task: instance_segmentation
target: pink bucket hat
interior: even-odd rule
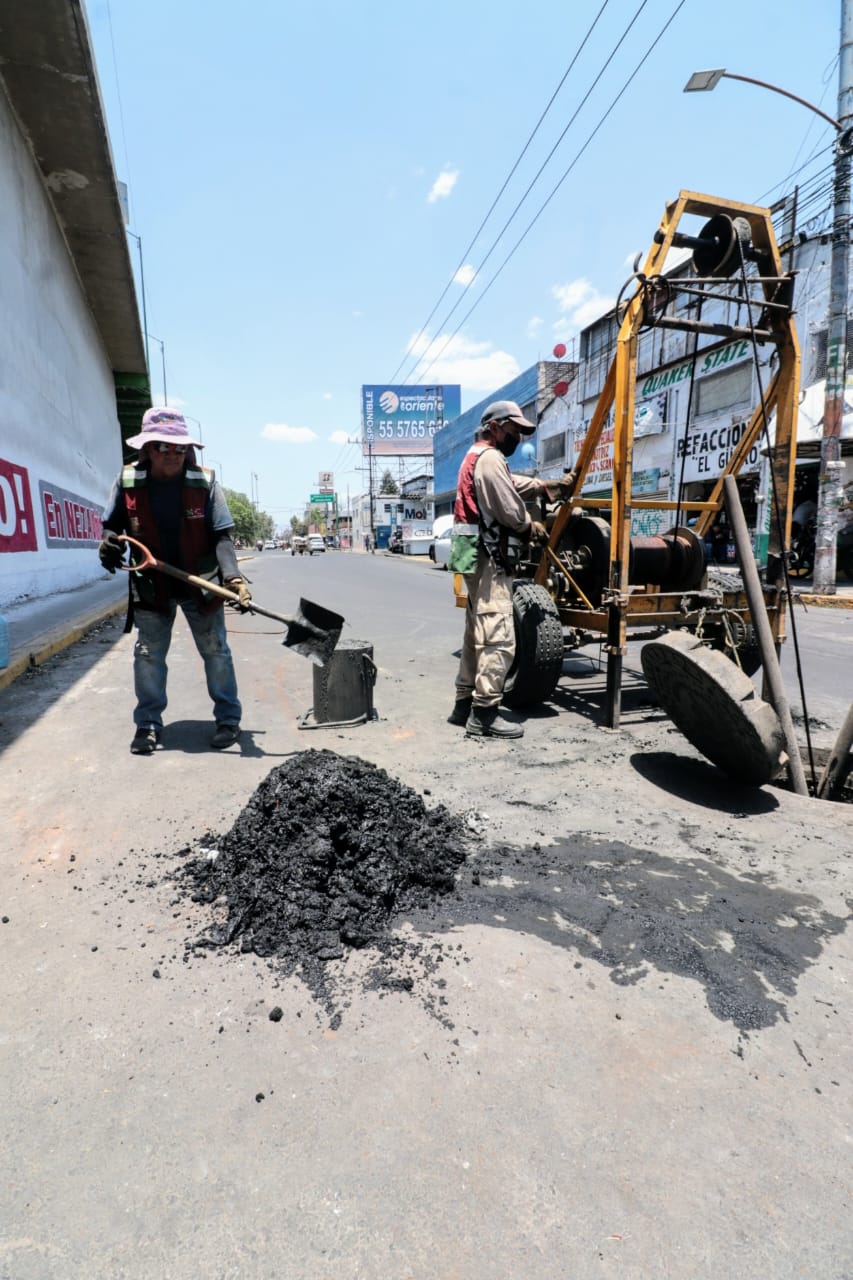
[[[166,407],[151,407],[144,413],[141,433],[126,439],[126,444],[133,448],[140,449],[146,444],[159,442],[181,444],[189,446],[204,447],[201,441],[190,437],[184,416],[177,411]]]

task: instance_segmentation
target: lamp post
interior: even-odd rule
[[[199,434],[200,442],[203,445],[202,423],[196,418],[185,413],[183,415],[186,420],[193,422],[197,425]]]
[[[842,0],[839,72],[838,119],[833,118],[809,102],[779,87],[760,80],[720,70],[694,72],[683,92],[712,91],[722,78],[741,80],[785,96],[805,106],[833,126],[836,131],[833,190],[833,219],[824,411],[819,482],[814,576],[813,589],[820,594],[836,594],[836,549],[840,500],[841,432],[846,381],[848,280],[849,276],[851,187],[850,159],[853,146],[853,0]]]
[[[218,469],[216,473],[220,484],[224,487],[224,477],[222,464],[218,460],[210,458],[206,460],[211,463]]]
[[[161,351],[161,358],[164,402],[164,406],[168,405],[166,381],[165,350],[165,346],[164,341],[151,334],[146,329],[146,335],[159,344]]]
[[[147,326],[147,315],[142,248],[142,237],[127,230],[127,234],[137,241],[139,261],[140,277],[140,285],[142,308],[143,329],[145,340],[145,346],[146,366],[150,382],[150,363],[149,348]]]

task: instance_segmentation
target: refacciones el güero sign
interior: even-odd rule
[[[36,551],[38,546],[29,479],[27,469],[0,458],[0,552]]]
[[[459,416],[461,409],[461,387],[457,385],[403,386],[371,385],[362,387],[362,454],[397,455],[432,455],[434,435],[443,425]]]

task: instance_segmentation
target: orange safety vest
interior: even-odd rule
[[[182,567],[186,572],[216,580],[218,567],[205,517],[213,472],[192,465],[185,470],[182,491],[182,515],[180,537]],[[121,476],[129,533],[147,546],[155,557],[163,559],[160,532],[153,517],[148,486],[149,474],[147,470],[132,464],[123,468]],[[161,613],[169,611],[169,580],[166,575],[153,571],[146,574],[131,574],[133,593],[137,603]],[[221,601],[198,588],[187,587],[203,612],[212,612],[221,606]]]

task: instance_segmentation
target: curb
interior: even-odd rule
[[[853,595],[817,595],[803,592],[794,594],[794,602],[807,606],[824,607],[846,609],[853,609]]]
[[[124,597],[118,605],[114,603],[101,608],[78,622],[68,631],[56,631],[50,633],[39,649],[20,654],[11,660],[8,666],[0,672],[0,690],[9,686],[28,670],[41,665],[54,656],[80,639],[95,626],[116,614],[127,611],[127,603]]]

